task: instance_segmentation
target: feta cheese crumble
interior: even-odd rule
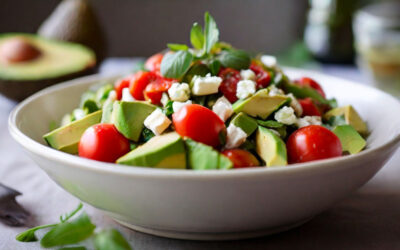
[[[287,125],[291,125],[297,122],[297,118],[294,113],[294,109],[290,107],[285,106],[276,112],[274,116],[275,120],[279,122]]]
[[[304,127],[311,125],[322,125],[321,117],[319,116],[306,116],[302,118],[299,118],[296,123],[299,128]]]
[[[168,94],[164,92],[162,95],[161,100],[160,99],[161,104],[165,107],[170,99],[169,98]]]
[[[130,102],[136,101],[135,100],[131,94],[129,90],[129,88],[123,88],[122,91],[122,96],[121,101]]]
[[[162,110],[157,108],[157,109],[152,112],[144,121],[144,125],[149,129],[156,135],[161,135],[163,131],[164,131],[170,126],[171,122],[168,118],[162,111]]]
[[[283,95],[284,96],[285,94],[283,90],[278,88],[274,85],[272,85],[268,88],[269,90],[268,95],[271,96]]]
[[[104,106],[108,105],[108,104],[113,102],[117,99],[117,95],[115,90],[111,90],[113,91],[110,91],[106,100],[103,105]]]
[[[250,80],[242,80],[238,82],[237,87],[237,91],[236,96],[240,99],[244,99],[248,97],[256,92],[256,84],[254,81]]]
[[[212,108],[213,112],[217,114],[221,119],[221,120],[226,121],[233,113],[232,105],[231,104],[228,100],[228,99],[223,96],[219,98],[213,106]]]
[[[181,108],[187,105],[192,104],[192,101],[190,100],[185,101],[187,102],[179,102],[175,101],[172,103],[172,107],[174,112],[178,112]]]
[[[260,59],[263,64],[268,67],[273,67],[277,66],[277,61],[276,57],[269,55],[262,55]]]
[[[247,137],[247,135],[241,128],[236,126],[232,124],[230,124],[227,129],[227,141],[225,147],[228,149],[236,148],[240,146],[243,142],[244,143]]]
[[[291,93],[287,94],[286,96],[290,98],[291,100],[290,106],[294,109],[297,116],[301,116],[303,112],[302,106],[301,105],[298,101],[296,97]]]
[[[168,93],[171,100],[176,101],[183,102],[187,101],[190,97],[190,89],[188,84],[186,83],[173,83],[169,89],[168,88]]]
[[[251,80],[255,81],[256,77],[256,74],[250,69],[246,69],[248,70],[242,70],[240,71],[240,75],[243,80]]]
[[[222,81],[222,78],[215,76],[211,76],[210,72],[209,75],[208,73],[205,77],[197,76],[197,75],[193,77],[192,82],[193,82],[192,93],[199,96],[213,94],[218,92],[218,89]]]

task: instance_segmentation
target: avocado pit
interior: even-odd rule
[[[0,61],[5,62],[3,63],[11,64],[31,61],[37,58],[41,55],[41,51],[33,44],[25,39],[20,37],[16,37],[4,42],[0,48]]]

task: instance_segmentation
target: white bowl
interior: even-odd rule
[[[80,199],[96,207],[121,223],[136,230],[156,235],[174,238],[204,240],[221,240],[247,238],[278,232],[300,225],[323,211],[361,186],[374,176],[400,145],[400,103],[392,97],[378,90],[336,78],[309,71],[288,69],[288,73],[290,77],[307,76],[313,77],[321,83],[330,97],[336,96],[340,105],[353,104],[368,124],[371,131],[368,141],[367,149],[356,155],[277,168],[254,168],[225,171],[216,171],[168,170],[137,167],[122,166],[89,160],[57,151],[45,145],[42,135],[48,132],[49,123],[59,119],[78,105],[81,93],[97,81],[108,79],[101,76],[86,77],[48,88],[32,96],[17,106],[11,114],[9,120],[9,130],[12,135],[26,150],[35,162],[56,182],[66,190]]]

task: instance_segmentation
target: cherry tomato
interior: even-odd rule
[[[268,71],[264,70],[261,66],[255,64],[251,64],[250,67],[250,68],[256,75],[256,84],[257,89],[259,89],[266,88],[269,84],[271,80],[271,77]]]
[[[129,86],[131,95],[137,100],[145,100],[144,93],[145,88],[152,82],[157,81],[160,77],[159,75],[154,72],[146,72],[140,71],[136,73],[135,73],[132,78]]]
[[[304,77],[300,79],[295,81],[295,83],[301,86],[307,86],[312,88],[316,90],[319,94],[325,98],[326,96],[322,88],[316,81],[312,79],[307,77]]]
[[[226,128],[224,123],[214,112],[207,108],[203,106],[196,104],[190,104],[192,105],[187,105],[182,108],[177,112],[172,115],[173,122],[176,132],[180,135],[184,137],[188,137],[196,141],[206,144],[210,146],[216,147],[220,145],[219,137],[220,133],[226,133]]]
[[[160,71],[160,68],[161,62],[163,58],[163,54],[159,53],[152,56],[147,59],[144,66],[146,70],[158,72]]]
[[[152,82],[147,85],[144,91],[144,93],[145,99],[149,100],[154,104],[159,105],[162,97],[163,92],[165,92],[171,87],[172,83],[172,81],[165,79],[164,79],[160,77],[155,81]]]
[[[81,137],[78,148],[79,156],[95,160],[106,162],[114,162],[120,157],[124,155],[130,151],[130,145],[129,140],[119,133],[113,124],[104,124],[98,124],[88,128]]]
[[[324,127],[317,125],[311,125],[306,127],[301,128],[292,133],[288,139],[287,144],[287,149],[289,161],[291,163],[298,163],[330,158],[337,157],[342,155],[342,148],[341,143],[338,137],[332,132],[328,129]]]
[[[219,88],[219,91],[222,92],[225,97],[232,103],[236,102],[238,99],[236,95],[237,85],[237,84],[240,80],[241,79],[240,72],[234,69],[230,68],[224,68],[226,69],[222,69],[219,73],[218,76],[222,78],[223,80]]]
[[[260,166],[260,164],[256,157],[248,151],[240,149],[228,149],[230,150],[225,150],[221,153],[231,160],[234,166],[234,168],[243,168],[256,166]]]
[[[303,112],[302,116],[321,116],[321,113],[318,108],[315,104],[311,98],[303,98],[305,99],[300,99],[298,100],[301,106],[302,106]]]
[[[114,88],[115,92],[116,90],[117,100],[121,100],[122,96],[122,90],[125,88],[129,88],[130,83],[132,78],[132,76],[128,76],[128,77],[121,79],[116,82],[115,83]]]

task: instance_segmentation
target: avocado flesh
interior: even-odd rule
[[[118,102],[114,102],[111,118],[113,123],[119,132],[129,139],[137,142],[139,139],[144,126],[143,124],[145,119],[157,108],[153,105],[146,102],[138,101],[130,102],[120,101]],[[104,119],[107,120],[106,116]]]
[[[185,140],[187,150],[188,158],[188,162],[189,168],[196,170],[224,169],[229,169],[233,167],[232,162],[228,158],[221,154],[213,148],[209,146],[195,141],[190,139]]]
[[[73,122],[50,132],[43,136],[47,143],[51,147],[67,153],[74,154],[78,153],[78,145],[81,137],[85,130],[93,125],[100,123],[102,112],[101,110],[95,112],[90,114],[79,120]]]
[[[324,116],[324,118],[328,120],[333,116],[340,116],[344,115],[346,123],[347,124],[353,126],[354,129],[361,134],[364,135],[368,134],[368,129],[366,124],[359,115],[356,111],[351,105],[335,108],[327,112]]]
[[[259,117],[265,119],[271,114],[278,109],[283,105],[289,101],[288,97],[276,95],[277,96],[269,96],[267,88],[260,90],[252,96],[246,99],[240,100],[233,104],[233,109],[235,113],[243,112],[253,117]]]
[[[16,33],[8,33],[0,35],[0,47],[10,39],[22,38],[30,43],[41,51],[41,55],[33,60],[16,63],[7,63],[0,61],[0,79],[14,81],[35,81],[56,78],[80,72],[92,67],[95,65],[96,61],[94,53],[89,49],[81,45],[51,40],[30,34]]]
[[[362,137],[351,125],[338,125],[340,126],[336,126],[333,130],[333,133],[338,137],[342,145],[342,148],[344,152],[349,152],[350,154],[354,154],[358,153],[363,150],[366,145],[366,141]]]
[[[266,162],[267,167],[282,166],[287,165],[287,155],[286,146],[283,140],[269,129],[259,126],[256,135],[256,151],[261,158]]]
[[[242,112],[241,112],[235,116],[231,121],[230,123],[240,128],[249,136],[256,130],[258,126],[257,121],[253,118],[249,117],[249,116]]]
[[[163,135],[153,137],[149,141],[133,150],[127,154],[118,159],[116,163],[120,164],[134,166],[139,166],[161,168],[182,169],[186,169],[186,156],[184,143],[181,137],[175,132],[171,132]]]

